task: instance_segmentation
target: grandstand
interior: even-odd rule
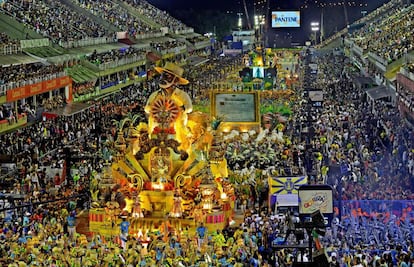
[[[63,98],[65,103],[84,101],[117,91],[124,87],[145,79],[147,70],[159,60],[170,60],[182,65],[195,60],[203,61],[209,54],[210,41],[183,23],[145,1],[123,1],[119,0],[89,1],[66,0],[62,1],[45,0],[39,1],[19,1],[12,0],[2,3],[0,17],[1,40],[0,47],[2,74],[0,86],[0,103],[12,107],[15,111],[23,103],[27,103],[34,108],[47,102],[54,102]],[[17,69],[31,69],[35,74],[22,73],[18,76],[12,74],[17,71],[15,65],[23,65]],[[21,116],[22,122],[14,125],[3,125],[5,130],[27,123],[27,116]],[[61,71],[45,75],[43,71],[48,66],[54,66]]]

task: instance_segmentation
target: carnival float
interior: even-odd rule
[[[174,64],[167,63],[165,67],[156,69],[164,79],[173,79],[169,82],[161,82],[159,91],[154,92],[149,98],[145,109],[148,122],[141,122],[138,115],[127,117],[117,123],[118,131],[111,165],[103,175],[92,179],[90,188],[94,205],[89,212],[89,227],[91,232],[107,236],[118,236],[120,217],[126,217],[130,223],[129,234],[138,237],[144,237],[149,233],[157,232],[165,235],[176,233],[193,231],[201,222],[211,231],[224,228],[232,219],[234,207],[234,189],[228,181],[227,161],[224,157],[225,147],[220,129],[220,120],[211,118],[210,115],[199,112],[192,112],[191,100],[187,94],[174,86],[189,83],[181,77],[183,70]]]

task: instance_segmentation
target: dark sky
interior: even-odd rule
[[[342,29],[345,25],[345,13],[342,3],[347,3],[347,12],[349,23],[362,16],[361,11],[366,10],[370,11],[378,7],[383,3],[390,0],[295,0],[269,0],[270,10],[301,10],[301,20],[302,24],[300,29],[293,29],[281,30],[291,33],[292,35],[307,39],[310,32],[310,21],[321,20],[321,13],[324,12],[324,20],[326,24],[326,31],[330,30],[332,32]],[[171,14],[195,29],[198,30],[197,25],[193,25],[199,23],[195,18],[199,16],[207,10],[213,10],[231,15],[232,24],[237,25],[237,12],[244,13],[243,0],[147,0],[153,5],[163,10],[167,10]],[[252,24],[253,10],[253,4],[254,0],[245,0],[249,9],[250,19]],[[200,21],[204,23],[214,24],[215,20],[208,16]],[[191,10],[196,14],[188,14],[186,10]],[[242,25],[247,25],[245,20]],[[243,15],[244,20],[247,18]]]
[[[227,9],[239,4],[240,0],[149,0],[147,1],[163,10],[179,9],[177,8],[183,9],[187,9],[192,8],[196,10],[209,9],[221,9],[219,10]]]
[[[163,10],[186,9],[196,9],[194,10],[212,9],[225,11],[226,10],[238,11],[243,10],[243,0],[148,0],[149,2]],[[316,0],[269,0],[270,7],[274,9],[296,9],[301,7],[302,11],[306,7],[308,8],[325,6],[330,7],[338,6],[345,1],[350,6],[367,6],[367,8],[379,5],[390,0]],[[254,0],[245,0],[248,6],[253,6]]]

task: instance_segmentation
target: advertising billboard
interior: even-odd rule
[[[320,210],[319,211],[324,214],[333,214],[333,195],[332,188],[327,185],[303,185],[298,189],[299,203],[299,214],[311,214],[316,211]]]
[[[291,27],[296,28],[300,27],[300,11],[272,11],[271,22],[272,28],[289,28]]]
[[[299,216],[303,222],[309,220],[315,212],[319,212],[323,215],[324,224],[327,226],[332,222],[334,210],[333,201],[333,194],[332,187],[328,185],[304,185],[300,186],[298,190],[299,204]]]

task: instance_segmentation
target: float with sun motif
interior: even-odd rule
[[[127,117],[118,123],[119,130],[114,145],[115,152],[112,164],[104,175],[91,181],[91,192],[94,202],[89,214],[89,227],[91,232],[107,236],[118,236],[120,216],[126,216],[130,223],[130,235],[144,238],[149,233],[158,232],[166,235],[183,231],[193,231],[202,222],[211,231],[224,228],[232,220],[235,200],[234,189],[227,179],[228,174],[227,163],[224,157],[225,145],[222,139],[218,121],[212,121],[209,115],[199,112],[185,113],[177,103],[160,94],[151,102],[152,108],[148,115],[148,123],[134,124],[138,117]],[[101,182],[108,179],[112,181]]]

